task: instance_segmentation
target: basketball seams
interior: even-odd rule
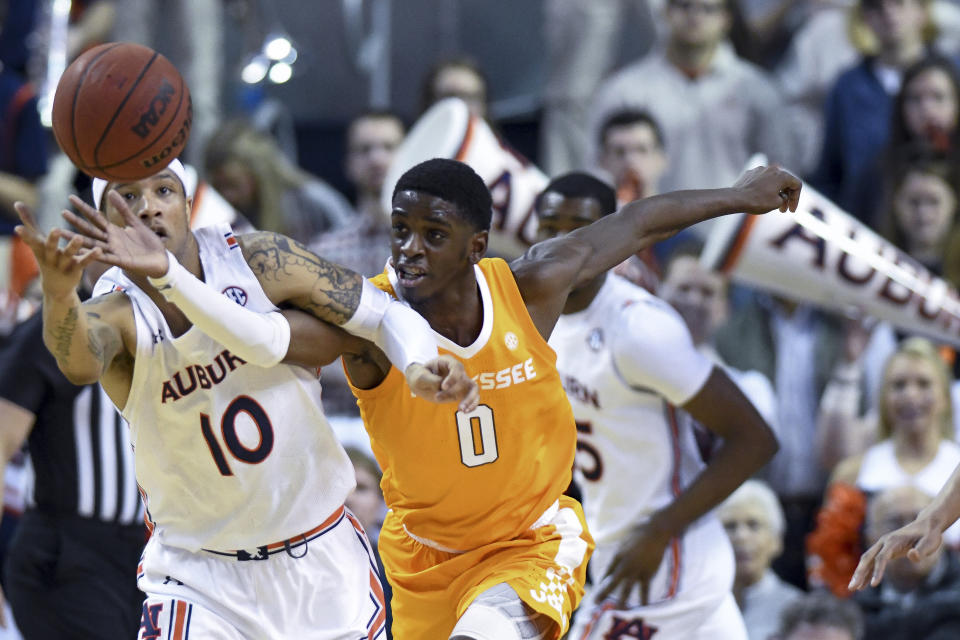
[[[100,44],[84,53],[67,68],[60,80],[54,97],[53,128],[60,146],[78,168],[92,176],[100,177],[112,182],[136,180],[155,172],[182,152],[188,142],[192,121],[191,101],[188,86],[176,68],[162,54],[141,45],[120,42]]]
[[[98,161],[99,152],[100,148],[115,122],[134,92],[139,86],[141,81],[160,54],[154,52],[149,60],[142,68],[139,74],[132,84],[131,88],[116,109],[114,113],[101,134],[100,138],[94,148],[93,167],[98,169],[102,169]],[[134,157],[138,154],[134,154]]]
[[[152,146],[162,139],[171,126],[178,122],[178,117],[183,105],[185,95],[189,97],[188,90],[182,78],[178,75],[180,83],[178,94],[179,100],[174,111],[163,129],[159,131],[155,137],[135,153],[130,156],[106,165],[98,165],[96,168],[102,171],[114,167],[124,164],[136,158]],[[176,157],[177,153],[171,156]],[[117,179],[126,179],[118,177]]]
[[[75,154],[77,159],[81,160],[84,170],[91,167],[81,155],[79,143],[77,136],[76,118],[79,95],[88,74],[98,60],[120,44],[118,43],[104,48],[104,50],[97,54],[83,70],[75,86],[70,115],[70,131]]]

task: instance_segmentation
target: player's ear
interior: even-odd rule
[[[470,240],[469,253],[468,258],[472,264],[476,264],[485,256],[488,246],[489,234],[488,230],[482,230],[474,233]]]

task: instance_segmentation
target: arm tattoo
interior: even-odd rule
[[[358,307],[362,290],[362,277],[350,270],[328,261],[316,255],[300,243],[280,234],[267,232],[261,232],[245,237],[245,244],[248,265],[261,282],[275,282],[282,285],[286,279],[294,286],[297,278],[310,277],[313,281],[308,293],[294,294],[293,298],[299,298],[297,306],[321,319],[340,325],[350,319]]]
[[[100,314],[93,312],[87,312],[88,321],[90,321],[90,327],[87,332],[88,346],[89,352],[102,364],[102,371],[104,371],[120,345],[117,336],[111,331],[104,331],[93,321],[99,321],[101,317]]]
[[[69,358],[72,340],[77,327],[78,317],[78,307],[73,307],[68,310],[66,315],[61,322],[55,325],[52,329],[51,333],[54,339],[55,349],[55,356],[60,360],[66,360]]]

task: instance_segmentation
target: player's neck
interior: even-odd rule
[[[124,273],[151,299],[161,312],[174,337],[178,337],[186,333],[193,325],[181,310],[173,304],[167,301],[149,282],[145,276],[138,275],[128,272]],[[178,262],[192,274],[201,280],[205,279],[199,255],[199,247],[194,236],[191,231],[188,235],[187,240],[179,251],[173,252]]]
[[[608,275],[604,273],[583,286],[571,292],[568,297],[562,312],[564,314],[576,313],[585,309],[591,304],[601,289]]]
[[[482,300],[475,274],[472,268],[459,280],[452,283],[436,294],[424,300],[410,301],[410,306],[424,317],[435,331],[460,346],[470,346],[480,334],[484,321]]]

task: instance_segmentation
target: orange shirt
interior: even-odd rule
[[[455,404],[439,405],[412,396],[401,372],[393,367],[381,385],[369,390],[353,389],[376,456],[384,472],[381,484],[387,506],[395,511],[408,533],[448,550],[467,551],[494,541],[512,539],[531,526],[569,485],[576,443],[574,418],[555,366],[556,355],[533,325],[508,264],[500,259],[483,259],[476,268],[484,315],[482,331],[474,344],[463,348],[437,334],[440,351],[457,357],[480,386],[480,406],[468,415],[456,410]],[[390,268],[372,282],[394,296]]]

